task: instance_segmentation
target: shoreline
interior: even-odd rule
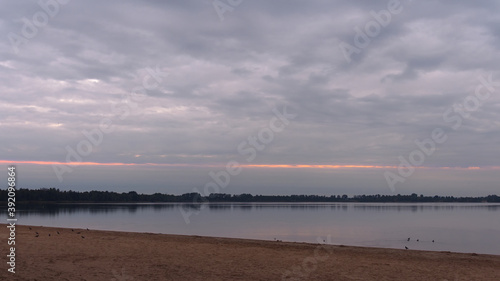
[[[300,241],[292,241],[274,240],[250,238],[227,237],[198,235],[194,234],[193,235],[183,234],[175,234],[155,232],[126,231],[116,230],[88,229],[97,232],[101,232],[137,234],[162,235],[176,237],[183,237],[215,239],[224,239],[242,241],[267,242],[279,242],[287,244],[325,245],[333,246],[338,247],[343,247],[367,249],[377,249],[400,250],[404,250],[400,248],[370,246],[366,246],[342,244],[326,243],[325,244],[308,242]],[[475,252],[459,252],[447,250],[440,251],[436,250],[408,249],[410,251],[414,251],[436,253],[448,253],[470,255],[482,255],[489,256],[500,257],[500,254],[496,254]],[[26,224],[18,225],[16,223],[16,227],[24,227],[52,229],[71,230],[71,228],[65,227],[46,226],[38,225],[30,225]],[[74,228],[74,230],[82,231],[86,231],[86,228]],[[7,225],[4,223],[0,223],[0,226]]]
[[[220,239],[247,240],[251,241],[266,242],[277,242],[277,240],[253,238],[232,237],[214,236],[210,236],[191,234],[177,234],[156,232],[140,231],[128,230],[96,229],[90,229],[94,231],[113,232],[121,233],[140,234],[146,234],[165,235],[169,236],[192,237],[199,237]],[[418,249],[414,248],[409,245],[411,251],[451,253],[462,254],[487,255],[500,257],[500,253],[489,253],[469,251],[470,252],[463,252],[444,249],[442,250],[422,249]],[[404,244],[401,248],[399,247],[387,247],[371,246],[363,245],[343,244],[329,243],[325,243],[328,245],[340,247],[365,248],[372,249],[386,249],[403,250]],[[28,224],[21,224],[17,226],[22,226],[42,228],[67,229],[72,229],[67,227],[49,226],[36,225]],[[320,244],[318,243],[303,241],[281,240],[277,239],[283,243],[318,245]],[[421,240],[422,244],[427,241]],[[6,224],[0,223],[0,226]],[[86,229],[79,229],[81,230],[87,230]]]
[[[132,232],[108,231],[35,226],[16,225],[16,274],[9,273],[5,262],[0,276],[13,280],[78,280],[200,280],[401,280],[500,280],[500,256],[484,254],[427,251],[305,243],[301,242],[281,242],[265,240],[195,236]],[[6,224],[0,224],[4,230],[0,232],[1,248],[6,262],[9,247],[7,241],[9,234]]]

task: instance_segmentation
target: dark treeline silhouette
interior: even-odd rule
[[[62,191],[55,188],[25,189],[21,188],[16,190],[16,202],[76,202],[100,202],[104,203],[117,202],[180,202],[193,203],[216,202],[496,202],[500,203],[500,197],[496,195],[491,195],[484,197],[464,197],[442,196],[430,196],[418,195],[414,193],[410,195],[357,195],[349,197],[348,195],[333,195],[329,196],[311,195],[259,195],[243,194],[235,195],[220,193],[213,193],[208,196],[203,196],[198,193],[188,193],[180,195],[164,194],[160,193],[148,194],[139,194],[134,191],[121,193],[106,191],[87,191],[83,192],[71,191]],[[7,203],[8,190],[0,190],[0,199],[3,205]]]

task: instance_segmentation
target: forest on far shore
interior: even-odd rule
[[[483,197],[426,196],[417,194],[403,195],[399,194],[395,195],[357,195],[351,196],[345,195],[260,195],[244,194],[234,195],[222,193],[213,193],[207,196],[204,196],[196,192],[179,195],[156,193],[152,194],[139,194],[135,191],[125,192],[121,193],[109,191],[63,191],[53,188],[27,189],[21,188],[15,191],[16,202],[42,202],[65,203],[75,202],[76,203],[122,203],[151,202],[174,202],[195,203],[218,202],[457,202],[472,203],[491,202],[500,203],[500,197],[496,195],[490,195]],[[3,205],[7,203],[8,191],[2,189],[0,192],[0,199]]]

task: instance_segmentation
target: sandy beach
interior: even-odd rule
[[[456,253],[338,246],[334,245],[297,243],[157,234],[102,231],[79,229],[54,228],[35,226],[16,226],[16,274],[8,273],[7,256],[10,247],[7,243],[9,234],[6,224],[1,224],[3,230],[0,237],[4,263],[0,276],[0,280],[203,280],[441,280],[500,280],[500,256]]]

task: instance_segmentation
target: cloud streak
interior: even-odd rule
[[[178,163],[174,164],[164,163],[108,163],[86,162],[62,162],[40,161],[20,161],[0,160],[0,164],[11,165],[21,164],[44,165],[59,165],[82,166],[147,166],[170,167],[224,167],[226,164],[186,164]],[[238,167],[247,168],[278,169],[397,169],[399,166],[358,165],[331,165],[297,164],[242,164]],[[498,170],[500,167],[442,167],[432,167],[420,166],[416,169],[433,169],[456,170]]]

